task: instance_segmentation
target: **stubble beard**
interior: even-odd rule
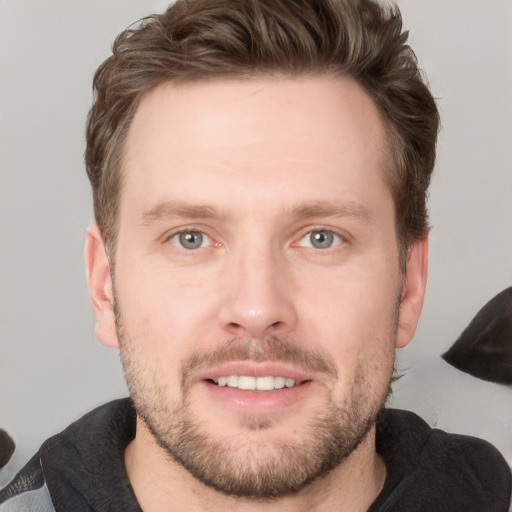
[[[215,425],[195,419],[190,403],[190,375],[194,368],[209,361],[228,360],[276,360],[306,365],[323,358],[315,353],[305,351],[292,341],[278,336],[269,337],[263,340],[227,340],[212,354],[202,354],[196,362],[193,357],[182,365],[180,400],[170,404],[165,377],[158,378],[157,372],[141,363],[143,354],[142,344],[130,338],[123,324],[120,312],[116,310],[116,322],[120,344],[120,354],[126,381],[138,416],[145,424],[158,444],[172,460],[180,465],[202,483],[226,495],[257,500],[271,500],[298,493],[309,484],[323,477],[342,464],[365,439],[375,423],[378,414],[383,408],[390,389],[392,371],[389,371],[388,385],[379,390],[370,387],[366,382],[367,373],[376,369],[359,366],[350,391],[342,404],[336,404],[332,391],[328,392],[327,405],[320,408],[308,423],[306,432],[300,442],[270,441],[268,436],[261,442],[260,434],[272,427],[274,418],[265,416],[241,418],[241,432],[238,441],[217,439],[212,434],[215,430]],[[328,361],[324,360],[326,371],[333,371]]]

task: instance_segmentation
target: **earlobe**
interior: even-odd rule
[[[108,347],[114,348],[118,348],[118,338],[115,324],[114,305],[114,299],[111,274],[104,240],[98,225],[92,225],[87,231],[85,247],[85,264],[89,291],[92,307],[96,320],[96,337],[102,344]]]
[[[396,343],[396,348],[403,348],[409,343],[414,335],[422,308],[426,285],[428,266],[428,236],[426,235],[414,243],[409,247],[399,312],[398,327]]]

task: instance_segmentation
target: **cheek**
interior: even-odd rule
[[[159,364],[174,364],[189,355],[190,350],[203,342],[207,343],[212,331],[212,322],[215,318],[215,306],[212,299],[216,296],[209,283],[195,276],[183,277],[176,273],[172,274],[164,269],[146,268],[141,264],[116,270],[116,293],[125,328],[131,339],[145,346],[147,353],[146,357],[161,358]]]
[[[341,275],[324,281],[325,285],[321,289],[312,287],[301,292],[304,298],[301,305],[302,319],[307,319],[318,328],[327,332],[332,332],[335,339],[344,339],[346,345],[359,345],[366,340],[370,341],[377,336],[382,337],[383,333],[388,334],[390,326],[394,327],[396,323],[399,294],[399,288],[398,278],[383,278],[375,275],[370,279],[359,279],[353,275]]]
[[[338,369],[341,387],[351,386],[358,378],[357,373],[361,373],[363,379],[384,386],[391,374],[394,362],[394,350],[396,335],[397,307],[399,288],[398,280],[375,275],[370,279],[357,279],[352,276],[340,276],[338,280],[331,280],[331,284],[323,288],[322,293],[308,294],[310,300],[303,303],[301,316],[306,330],[305,337],[312,343],[318,343],[332,358]]]

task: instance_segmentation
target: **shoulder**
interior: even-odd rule
[[[418,416],[411,412],[395,410],[385,410],[380,417],[377,428],[377,450],[385,460],[388,471],[387,491],[415,501],[415,510],[449,510],[482,511],[487,510],[508,511],[512,486],[510,469],[500,452],[489,443],[473,437],[453,434],[431,428]]]
[[[126,445],[135,433],[135,413],[129,399],[124,399],[111,402],[95,409],[67,427],[66,429],[45,441],[39,451],[0,493],[0,512],[31,512],[80,511],[93,510],[91,503],[102,502],[108,510],[140,511],[125,472],[122,454]]]
[[[13,479],[7,486],[0,490],[0,512],[25,512],[34,510],[40,512],[55,512],[44,477],[43,471],[40,463],[39,454],[36,454],[26,465]]]

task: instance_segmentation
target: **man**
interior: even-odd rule
[[[86,233],[86,268],[99,341],[119,349],[131,398],[102,406],[48,441],[9,486],[0,493],[0,510],[114,511],[207,510],[284,510],[345,511],[422,510],[507,511],[510,499],[510,473],[501,455],[485,442],[431,430],[417,415],[383,409],[392,379],[395,348],[406,346],[413,336],[422,306],[427,270],[427,221],[425,198],[434,160],[439,115],[403,34],[399,12],[369,1],[333,0],[193,0],[181,2],[117,37],[112,54],[95,75],[96,98],[88,119],[86,165],[92,186],[97,224]]]

